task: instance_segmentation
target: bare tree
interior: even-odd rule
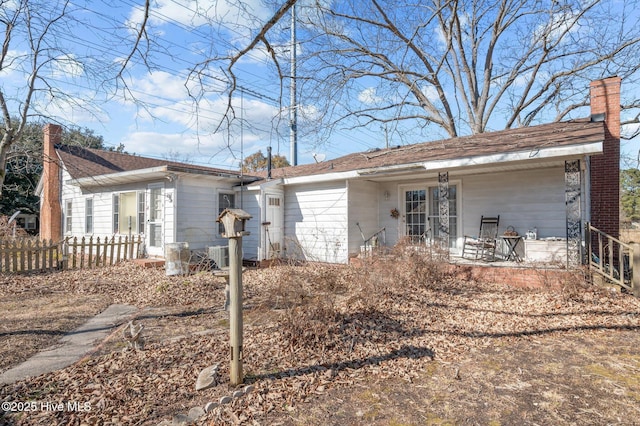
[[[99,115],[100,103],[112,93],[107,87],[116,81],[130,57],[121,65],[115,60],[120,56],[115,50],[97,43],[83,42],[84,38],[95,30],[90,22],[83,20],[84,7],[68,0],[0,0],[0,24],[4,37],[0,54],[0,114],[0,198],[5,179],[7,160],[19,151],[10,149],[21,140],[30,122],[54,121],[66,125],[65,116],[70,116],[71,110],[80,110],[84,113]],[[120,36],[121,46],[131,35],[123,24],[120,34],[114,29],[112,43],[116,43]],[[142,51],[139,45],[131,40],[132,50],[136,52]],[[144,34],[133,35],[140,39]]]
[[[300,22],[298,40],[298,86],[302,102],[313,107],[321,129],[366,126],[379,130],[381,123],[399,129],[417,129],[433,137],[452,137],[569,118],[578,109],[587,105],[589,81],[612,75],[622,76],[624,87],[632,88],[638,81],[640,49],[640,30],[637,0],[540,0],[431,0],[427,1],[351,0],[336,2],[299,0],[296,5]],[[281,13],[293,4],[288,1],[274,6],[275,13],[250,42],[227,56],[213,57],[194,68],[199,74],[213,65],[227,69],[231,93],[238,82],[234,70],[240,57],[261,44],[271,53],[275,70],[283,85],[289,81],[281,63],[287,60],[287,21]],[[640,122],[638,93],[624,91],[634,96],[624,98],[622,106],[628,117],[623,124]],[[230,102],[227,118],[234,114]]]
[[[316,3],[316,13],[306,20],[307,40],[302,49],[300,69],[306,69],[302,90],[317,107],[321,105],[328,121],[369,125],[375,122],[406,121],[418,126],[435,125],[449,137],[480,133],[492,129],[531,125],[539,121],[561,120],[588,103],[588,84],[591,80],[612,75],[620,75],[629,89],[637,82],[640,52],[640,30],[635,2],[590,1],[464,0],[453,1],[401,2],[371,0],[341,2],[335,7],[323,7]],[[638,98],[627,100],[623,108],[638,107]]]

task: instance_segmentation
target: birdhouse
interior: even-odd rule
[[[223,224],[225,231],[222,237],[231,238],[235,238],[249,235],[250,233],[245,230],[245,224],[252,216],[243,210],[239,209],[231,209],[227,208],[218,216],[217,222]]]

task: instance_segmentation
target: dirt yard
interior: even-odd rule
[[[449,274],[439,261],[405,249],[359,267],[315,265],[284,265],[244,272],[244,382],[255,389],[188,422],[188,411],[234,393],[229,383],[228,315],[221,309],[224,302],[224,280],[205,272],[186,277],[166,277],[163,270],[144,269],[128,264],[97,270],[33,276],[0,276],[0,372],[12,367],[39,350],[54,345],[60,337],[112,303],[127,303],[139,307],[135,322],[143,325],[144,349],[128,349],[119,328],[82,360],[63,370],[0,387],[0,399],[9,410],[0,411],[0,425],[74,424],[155,425],[182,419],[187,424],[210,425],[224,424],[379,425],[430,424],[541,424],[640,425],[640,299],[587,285],[578,276],[568,280],[562,290],[545,289],[529,290],[473,281]],[[195,381],[201,369],[219,362],[219,385],[195,392]],[[51,409],[63,402],[64,410]]]

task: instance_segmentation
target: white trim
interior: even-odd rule
[[[264,185],[286,185],[314,183],[351,179],[361,177],[411,172],[412,171],[434,171],[497,164],[503,165],[510,162],[536,161],[546,159],[568,157],[579,157],[603,153],[603,141],[590,143],[534,149],[512,152],[473,156],[451,159],[427,161],[416,163],[406,163],[387,166],[375,167],[342,172],[318,174],[278,179],[261,184],[249,186],[250,190],[264,189]]]
[[[358,170],[358,175],[362,176],[383,174],[396,173],[404,173],[412,171],[420,170],[424,169],[424,163],[410,163],[408,164],[401,164],[389,166],[380,167],[376,167]]]
[[[169,165],[163,165],[149,168],[92,176],[68,180],[67,183],[72,185],[88,187],[109,184],[119,184],[133,182],[138,182],[142,180],[161,179],[167,179],[171,182],[177,176],[181,174],[186,174],[194,176],[200,176],[198,175],[213,177],[224,180],[240,180],[242,177],[215,171],[209,173],[205,170],[191,169],[187,167],[180,167]]]
[[[283,179],[279,178],[278,179],[274,179],[264,182],[259,183],[254,185],[244,186],[245,190],[250,191],[255,191],[266,190],[272,187],[282,185],[283,183]],[[233,189],[239,190],[240,185],[235,185]]]
[[[466,157],[455,159],[439,160],[424,162],[423,165],[425,170],[448,170],[456,168],[520,161],[534,160],[569,156],[573,157],[585,155],[602,153],[603,149],[603,142],[595,142],[586,144],[546,148],[541,148],[537,150],[531,150],[478,156]]]
[[[93,176],[69,180],[68,184],[87,187],[101,185],[107,183],[119,183],[130,180],[132,178],[162,178],[166,177],[167,170],[167,166],[161,166],[157,167],[116,173],[112,173],[103,175]]]
[[[359,171],[355,170],[353,171],[341,172],[302,176],[289,178],[283,178],[283,184],[287,185],[324,182],[342,180],[359,177],[360,176]]]

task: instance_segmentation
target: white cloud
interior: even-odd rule
[[[79,93],[72,96],[58,96],[52,97],[49,92],[39,92],[47,94],[44,98],[35,97],[32,104],[33,111],[46,117],[50,117],[72,125],[80,123],[92,123],[101,122],[105,123],[109,121],[108,113],[103,109],[103,104],[91,98],[91,94],[83,93]]]
[[[319,118],[319,112],[318,108],[314,105],[299,105],[299,111],[302,118],[309,120],[315,120]]]
[[[550,21],[534,30],[532,39],[534,43],[540,41],[545,40],[549,45],[557,42],[559,38],[566,37],[567,33],[578,31],[578,26],[574,24],[579,20],[579,14],[569,11],[563,11],[552,16]]]
[[[439,99],[439,95],[436,89],[433,85],[424,85],[421,87],[421,91],[425,97],[431,101],[436,101]]]
[[[168,22],[172,22],[189,27],[196,27],[213,22],[219,23],[234,31],[238,31],[242,28],[250,28],[260,24],[270,17],[270,10],[263,6],[262,2],[258,0],[247,0],[240,2],[233,0],[200,0],[196,2],[189,0],[157,0],[152,6],[149,19],[152,24],[160,26]],[[131,12],[128,24],[133,28],[138,27],[143,20],[143,9],[139,7],[134,7]]]
[[[622,126],[621,129],[621,133],[623,137],[628,138],[631,136],[638,134],[640,131],[640,124],[636,123],[630,123],[632,124],[627,124]]]
[[[151,99],[163,98],[164,99],[175,100],[184,99],[188,97],[187,87],[185,85],[185,78],[171,74],[167,72],[159,71],[149,73],[143,77],[133,80],[129,83],[131,88],[142,95],[148,96]]]
[[[212,134],[200,136],[194,133],[166,133],[151,131],[135,131],[124,136],[121,142],[124,144],[126,152],[143,156],[149,156],[155,158],[165,158],[173,161],[188,162],[226,168],[235,170],[239,167],[241,154],[241,141],[229,141],[225,133]],[[249,155],[260,150],[265,154],[268,139],[255,134],[248,133],[243,136],[242,149],[245,156]]]
[[[382,101],[382,99],[376,95],[376,89],[372,87],[368,87],[361,91],[358,95],[358,100],[363,103],[369,105],[378,103]]]
[[[4,60],[3,67],[0,71],[0,77],[7,77],[19,70],[20,66],[25,60],[27,56],[27,52],[23,51],[13,50],[9,50]]]
[[[66,54],[56,58],[52,65],[52,72],[54,77],[75,78],[82,77],[84,73],[84,68],[83,64],[76,59],[75,55],[71,54]]]

